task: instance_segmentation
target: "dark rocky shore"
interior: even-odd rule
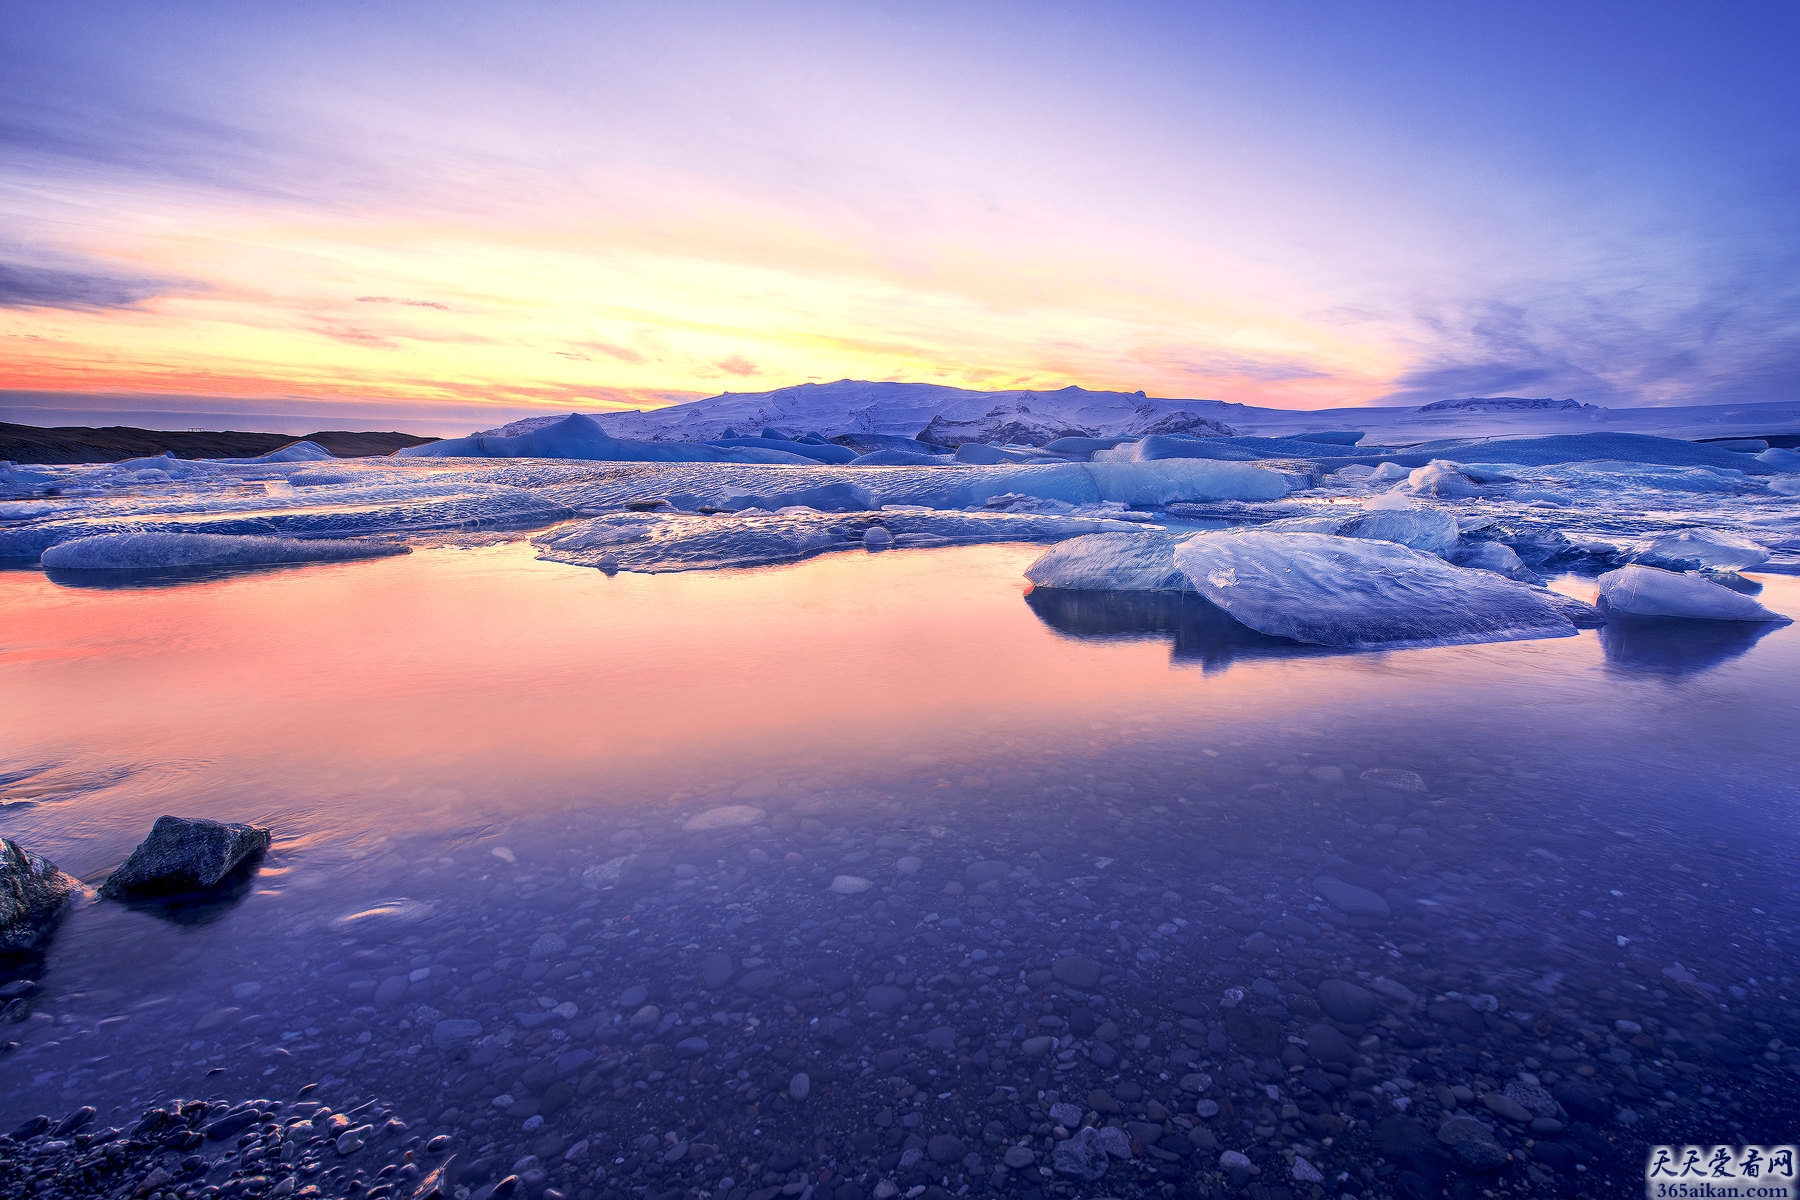
[[[322,431],[301,435],[232,431],[180,431],[143,429],[132,427],[40,427],[0,422],[0,461],[42,464],[106,463],[173,452],[177,457],[195,459],[250,457],[261,456],[301,440],[311,440],[339,458],[385,455],[398,448],[427,443],[438,439],[393,432]]]

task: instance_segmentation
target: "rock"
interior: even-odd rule
[[[1324,899],[1335,907],[1349,915],[1388,917],[1392,915],[1391,908],[1386,900],[1375,892],[1343,881],[1332,876],[1318,876],[1314,882],[1315,888]]]
[[[1578,1078],[1567,1078],[1556,1082],[1552,1090],[1553,1097],[1559,1102],[1576,1118],[1597,1124],[1603,1124],[1610,1121],[1614,1114],[1615,1106],[1606,1093],[1597,1085]]]
[[[1133,1157],[1130,1137],[1124,1131],[1113,1126],[1103,1126],[1098,1130],[1102,1147],[1112,1159],[1127,1160]]]
[[[52,932],[72,897],[81,894],[84,890],[78,881],[62,872],[50,861],[32,853],[8,839],[0,839],[0,951],[20,951],[35,946]]]
[[[802,1101],[809,1095],[811,1083],[809,1075],[803,1071],[793,1075],[788,1084],[788,1094],[794,1101]]]
[[[982,860],[970,864],[965,870],[965,877],[970,883],[978,886],[983,883],[1007,878],[1011,873],[1011,866],[1007,863],[994,860]]]
[[[1350,1024],[1365,1024],[1378,1018],[1381,1012],[1380,1003],[1370,991],[1346,980],[1328,979],[1320,983],[1315,993],[1320,1009],[1332,1019]]]
[[[1532,1112],[1517,1101],[1502,1093],[1488,1092],[1480,1096],[1482,1103],[1492,1112],[1504,1118],[1524,1125],[1534,1118]]]
[[[747,805],[725,805],[698,814],[688,819],[683,825],[683,829],[690,832],[706,832],[742,828],[760,823],[768,816],[764,809]]]
[[[1323,1174],[1305,1158],[1297,1156],[1294,1161],[1291,1171],[1292,1177],[1296,1182],[1307,1184],[1323,1183],[1324,1179]]]
[[[1515,1079],[1503,1088],[1503,1094],[1529,1112],[1533,1117],[1554,1119],[1563,1115],[1561,1108],[1551,1093],[1539,1085]]]
[[[1477,1120],[1455,1115],[1443,1123],[1437,1135],[1438,1140],[1450,1148],[1460,1162],[1472,1171],[1496,1171],[1508,1161],[1509,1154],[1494,1138],[1491,1132]]]
[[[1399,1116],[1385,1118],[1374,1125],[1372,1132],[1377,1149],[1386,1157],[1411,1170],[1433,1185],[1439,1184],[1456,1170],[1457,1160],[1434,1137],[1415,1121]]]
[[[1323,1022],[1316,1022],[1307,1028],[1305,1036],[1314,1057],[1322,1063],[1343,1065],[1347,1067],[1357,1065],[1360,1061],[1357,1051],[1347,1038],[1332,1026]]]
[[[483,1031],[481,1023],[471,1019],[446,1019],[436,1022],[433,1028],[433,1042],[441,1048],[447,1048],[480,1037]]]
[[[1219,1166],[1230,1178],[1235,1186],[1242,1187],[1251,1176],[1260,1173],[1259,1169],[1242,1151],[1226,1150],[1219,1155]]]
[[[735,974],[735,965],[730,955],[716,953],[707,956],[701,963],[701,977],[703,985],[709,990],[715,991],[725,986]]]
[[[200,818],[185,818],[165,815],[158,818],[147,838],[136,847],[128,859],[104,881],[100,895],[116,899],[204,890],[216,886],[236,868],[263,855],[272,844],[269,829],[242,824],[227,824]]]
[[[1401,769],[1375,768],[1363,771],[1360,777],[1362,781],[1375,787],[1402,792],[1422,793],[1428,790],[1422,777],[1414,771]]]
[[[1072,955],[1060,958],[1052,965],[1052,974],[1057,981],[1081,991],[1093,991],[1099,986],[1102,973],[1102,966],[1094,960],[1083,956]]]
[[[1057,1144],[1052,1155],[1052,1167],[1057,1173],[1073,1176],[1084,1181],[1093,1182],[1104,1176],[1108,1168],[1108,1158],[1099,1133],[1092,1126],[1083,1128],[1071,1138]]]
[[[1081,1109],[1065,1100],[1060,1100],[1050,1106],[1050,1119],[1065,1129],[1075,1129],[1081,1125]]]
[[[903,989],[893,985],[877,984],[867,989],[865,993],[865,1003],[871,1012],[887,1012],[906,1002],[908,993]]]
[[[547,932],[538,936],[529,947],[527,957],[532,960],[546,960],[561,954],[568,949],[568,942],[559,935],[551,932]]]
[[[1015,1145],[1008,1148],[1004,1153],[1002,1160],[1005,1166],[1014,1169],[1022,1169],[1033,1165],[1036,1161],[1036,1153],[1028,1147]]]
[[[933,1163],[948,1164],[959,1162],[964,1156],[966,1151],[965,1144],[961,1138],[950,1134],[937,1134],[930,1139],[927,1146],[927,1153]]]
[[[1021,1052],[1027,1057],[1033,1058],[1045,1056],[1055,1047],[1057,1039],[1051,1036],[1039,1035],[1024,1039],[1020,1046]]]
[[[873,885],[871,880],[863,877],[848,875],[838,875],[833,880],[830,886],[830,891],[842,895],[853,895],[869,890]]]

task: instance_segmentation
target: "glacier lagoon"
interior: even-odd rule
[[[92,1103],[116,1126],[163,1096],[309,1096],[344,1111],[378,1095],[416,1136],[454,1138],[472,1189],[508,1176],[563,1191],[881,1187],[1048,1193],[1081,1177],[1056,1170],[1056,1128],[1095,1113],[1125,1134],[1097,1185],[1116,1195],[1152,1192],[1240,1148],[1271,1182],[1298,1189],[1286,1150],[1346,1189],[1483,1176],[1419,1130],[1472,1110],[1494,1144],[1565,1191],[1653,1141],[1771,1140],[1792,1126],[1795,929],[1792,735],[1800,633],[1747,625],[1702,644],[1651,623],[1528,642],[1347,655],[1224,631],[1185,594],[1023,591],[1037,548],[1008,545],[841,554],[759,571],[615,575],[536,559],[527,542],[506,542],[148,588],[64,588],[36,571],[4,572],[7,832],[85,879],[104,875],[164,810],[271,825],[276,846],[238,896],[187,912],[94,903],[71,914],[37,968],[29,1015],[7,1028],[5,1123]],[[1800,581],[1765,575],[1762,603],[1800,612]],[[1479,1097],[1512,1095],[1552,1114],[1511,1120]]]
[[[1409,1196],[1494,1183],[1598,1195],[1654,1142],[1774,1143],[1796,1123],[1793,688],[1800,643],[1792,463],[1703,447],[1612,458],[1363,455],[1279,445],[1233,461],[1010,447],[1006,462],[882,465],[282,457],[7,469],[0,673],[8,735],[0,771],[3,833],[97,884],[165,811],[271,826],[272,853],[203,904],[80,905],[39,955],[10,964],[0,1127],[93,1104],[95,1125],[131,1126],[152,1102],[263,1097],[267,1134],[202,1140],[184,1184],[255,1192],[256,1163],[280,1157],[285,1112],[386,1113],[365,1135],[399,1170],[326,1150],[307,1182],[327,1194],[412,1188],[400,1155],[443,1137],[468,1194],[799,1196],[1194,1194],[1245,1186]]]

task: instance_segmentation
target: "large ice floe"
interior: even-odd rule
[[[839,515],[791,507],[777,512],[708,516],[668,512],[620,513],[564,524],[533,539],[543,559],[616,571],[652,573],[757,566],[789,562],[836,550],[908,548],[996,542],[1042,542],[1104,531],[1131,531],[1130,537],[1142,536],[1131,523],[1101,518],[979,512],[970,513],[909,509]]]
[[[409,553],[409,546],[391,541],[287,538],[163,532],[122,532],[81,537],[56,544],[43,552],[41,563],[48,571],[178,571],[198,568],[239,567],[338,562]]]
[[[1748,596],[1696,574],[1667,570],[1657,567],[1633,564],[1599,576],[1600,604],[1605,610],[1640,617],[1658,617],[1729,621],[1791,623],[1786,616],[1773,612]]]
[[[1196,592],[1251,630],[1308,644],[1345,649],[1389,649],[1572,636],[1580,625],[1597,625],[1580,602],[1483,570],[1456,567],[1435,556],[1394,542],[1267,528],[1199,533],[1181,537],[1086,537],[1054,547],[1026,571],[1034,586],[1063,589]]]

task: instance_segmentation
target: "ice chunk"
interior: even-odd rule
[[[941,455],[900,449],[879,449],[863,455],[855,460],[858,466],[898,466],[927,467],[950,464],[955,461],[948,452]]]
[[[761,437],[753,438],[727,438],[717,439],[705,444],[725,448],[735,447],[762,450],[774,450],[826,464],[845,464],[856,460],[856,452],[846,447],[825,443],[804,442],[772,434],[772,430],[765,430]]]
[[[1036,456],[1006,450],[976,442],[965,442],[958,446],[953,457],[955,462],[980,465],[993,465],[1005,463],[1018,463],[1034,461]]]
[[[1789,473],[1800,472],[1800,451],[1778,447],[1772,447],[1763,451],[1755,456],[1757,461],[1778,471]]]
[[[1576,626],[1540,591],[1493,574],[1451,566],[1438,557],[1389,542],[1298,532],[1258,530],[1194,534],[1175,549],[1174,558],[1204,596],[1253,630],[1312,644],[1359,649],[1387,649],[1572,636]]]
[[[1288,479],[1280,472],[1246,463],[1198,460],[1170,460],[1139,463],[1101,463],[1017,468],[1018,476],[1025,480],[1033,472],[1082,472],[1090,476],[1098,493],[1095,499],[1138,505],[1165,505],[1172,502],[1220,500],[1262,501],[1283,498],[1289,491]],[[1014,490],[1040,495],[1050,495],[1029,486],[1016,486],[993,491]],[[1057,496],[1076,501],[1075,496]]]
[[[1161,591],[1194,591],[1193,584],[1175,561],[1175,551],[1183,536],[1146,531],[1137,533],[1102,533],[1077,537],[1055,545],[1026,569],[1026,578],[1036,586],[1070,590]]]
[[[1408,503],[1405,507],[1366,507],[1362,512],[1281,520],[1260,527],[1271,532],[1305,532],[1329,534],[1341,537],[1389,541],[1433,554],[1446,555],[1459,544],[1459,529],[1455,517],[1444,509],[1420,507]]]
[[[1771,551],[1751,539],[1727,532],[1700,528],[1690,528],[1646,539],[1636,547],[1632,557],[1633,562],[1679,571],[1701,569],[1737,571],[1757,566],[1769,560]]]
[[[1683,467],[1741,468],[1746,465],[1747,456],[1705,444],[1651,435],[1610,431],[1525,437],[1429,442],[1409,447],[1409,453],[1462,462],[1501,463],[1516,465],[1540,465],[1579,462],[1610,461]]]
[[[739,444],[716,446],[697,443],[672,443],[619,439],[609,436],[594,419],[577,413],[512,436],[473,436],[402,448],[394,452],[395,457],[460,458],[508,458],[512,457],[652,462],[714,462],[814,464],[814,459],[796,453]],[[773,446],[786,444],[770,440]]]
[[[1446,499],[1475,497],[1486,495],[1489,489],[1471,472],[1445,460],[1434,460],[1425,466],[1413,469],[1402,488],[1415,495],[1426,495]]]
[[[1791,619],[1766,608],[1749,597],[1700,576],[1634,564],[1600,575],[1600,604],[1609,611],[1649,617],[1676,617],[1715,620],[1789,623]]]
[[[1365,479],[1368,484],[1375,486],[1392,483],[1410,478],[1410,469],[1396,462],[1385,461],[1377,465]]]
[[[256,458],[241,460],[228,460],[234,462],[257,463],[282,463],[332,460],[335,456],[318,444],[309,440],[300,440]]]
[[[344,561],[408,553],[408,546],[392,542],[352,540],[305,539],[162,532],[120,532],[80,538],[56,544],[43,552],[42,564],[48,571],[168,571],[208,567],[231,567]]]
[[[1525,564],[1511,547],[1496,541],[1478,541],[1465,544],[1452,554],[1451,561],[1466,568],[1490,571],[1517,580],[1530,583],[1542,582],[1540,577]]]
[[[566,524],[533,538],[542,558],[569,564],[648,573],[760,566],[799,560],[819,553],[880,545],[883,529],[897,548],[984,543],[1050,541],[1096,532],[1136,532],[1128,523],[1102,519],[996,513],[965,513],[906,508],[854,514],[831,514],[796,510],[781,514],[735,514],[708,517],[675,512],[617,513]]]

